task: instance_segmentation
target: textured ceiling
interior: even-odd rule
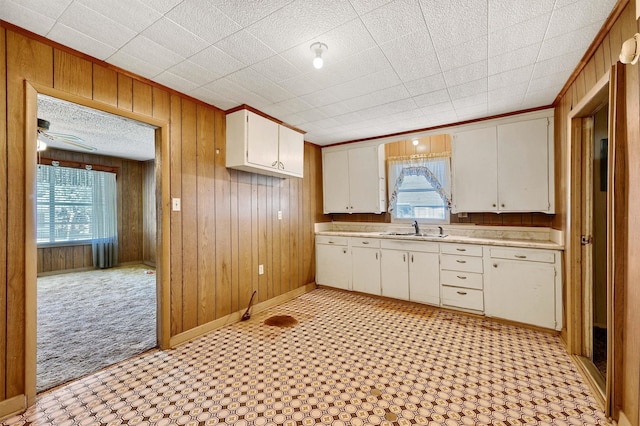
[[[70,47],[224,109],[245,103],[307,132],[305,140],[322,145],[445,124],[551,104],[613,8],[617,0],[168,0],[0,0],[0,18]],[[318,40],[328,45],[324,69],[313,69],[310,45]]]
[[[47,134],[55,136],[53,139],[47,138],[43,141],[50,147],[81,152],[126,158],[141,161],[153,159],[155,155],[155,127],[126,118],[43,95],[38,95],[38,118],[48,120],[50,124]],[[57,135],[69,135],[80,138],[83,144],[98,149],[94,152],[64,142],[65,137]]]

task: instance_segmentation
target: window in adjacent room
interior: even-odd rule
[[[418,156],[411,158],[393,159],[389,161],[389,210],[394,220],[417,220],[421,222],[444,223],[449,223],[450,185],[450,168],[449,153],[432,155]]]

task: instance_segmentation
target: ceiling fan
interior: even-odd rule
[[[38,118],[37,122],[38,144],[38,151],[42,150],[46,148],[46,141],[52,141],[59,142],[74,146],[89,151],[98,151],[95,147],[85,144],[83,139],[73,135],[50,132],[48,131],[50,127],[50,122],[46,120]]]

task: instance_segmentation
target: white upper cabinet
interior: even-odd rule
[[[456,133],[452,137],[452,212],[535,212],[554,213],[553,142],[553,131],[552,120],[547,117],[500,124]]]
[[[283,177],[303,177],[304,161],[304,138],[303,134],[284,126],[246,109],[242,109],[226,115],[226,167],[257,173]]]
[[[384,164],[384,145],[353,148],[339,148],[323,149],[323,187],[324,213],[380,213],[386,211],[386,194]]]

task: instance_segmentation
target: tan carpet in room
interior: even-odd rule
[[[37,342],[37,388],[39,392],[93,372],[143,352],[156,346],[156,275],[153,269],[143,265],[134,265],[114,268],[48,276],[38,278]]]

